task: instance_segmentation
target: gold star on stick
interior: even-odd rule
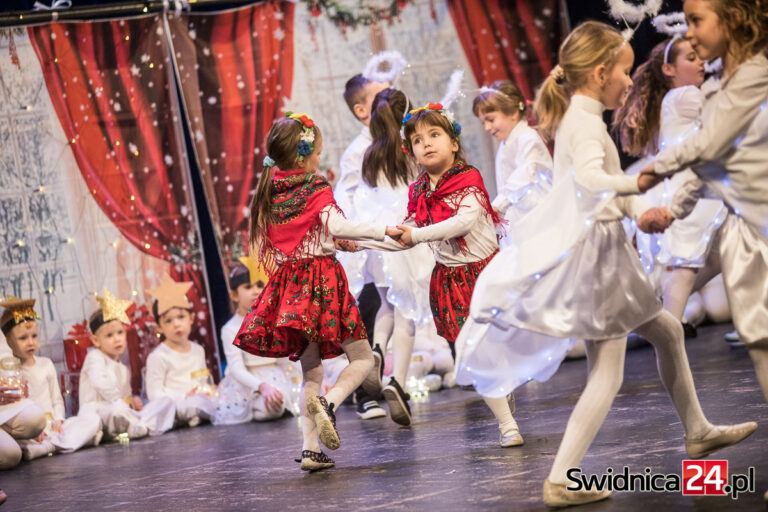
[[[255,259],[248,256],[244,256],[239,258],[238,257],[238,261],[244,265],[249,271],[250,282],[251,284],[255,283],[260,280],[264,283],[267,283],[268,278],[263,266]]]
[[[103,319],[104,323],[114,320],[118,320],[125,324],[130,324],[130,320],[126,312],[127,310],[133,303],[132,301],[118,299],[114,296],[104,287],[104,298],[97,297],[96,299],[102,309]]]
[[[186,296],[187,291],[191,288],[193,282],[176,282],[165,272],[162,277],[160,286],[154,289],[148,291],[158,302],[158,306],[157,310],[159,315],[163,314],[173,307],[188,309],[192,308]]]

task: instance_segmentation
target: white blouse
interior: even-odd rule
[[[551,172],[553,165],[552,158],[540,135],[522,119],[515,126],[505,140],[501,142],[497,151],[495,162],[495,171],[497,195],[491,205],[502,213],[511,205],[521,200],[529,185],[542,178],[540,173],[551,182]]]
[[[182,400],[196,385],[192,376],[195,372],[207,369],[204,349],[193,341],[188,352],[184,353],[175,351],[164,343],[159,344],[149,355],[146,364],[145,386],[148,399],[151,401],[164,396],[169,396],[175,401]]]
[[[118,400],[132,397],[130,382],[130,372],[127,366],[119,361],[113,360],[97,348],[93,348],[88,351],[80,374],[79,387],[79,401],[81,406],[87,403],[111,403]]]
[[[569,172],[573,172],[577,184],[591,191],[611,191],[617,194],[597,215],[596,220],[601,221],[619,220],[626,216],[637,218],[650,206],[638,196],[639,190],[636,176],[626,175],[622,170],[618,151],[608,132],[607,127],[602,117],[605,107],[601,102],[583,95],[576,94],[571,97],[570,104],[556,133],[553,172],[555,184]]]
[[[675,146],[664,150],[656,158],[655,171],[660,174],[671,173],[690,166],[700,179],[681,187],[673,199],[670,209],[674,216],[681,218],[692,209],[697,195],[703,195],[704,183],[736,213],[763,231],[768,227],[768,140],[768,59],[762,53],[741,64],[720,86],[708,94],[702,112],[700,129]]]
[[[53,416],[53,420],[65,420],[65,408],[58,381],[56,370],[52,360],[46,357],[39,356],[35,356],[35,364],[31,366],[26,366],[22,365],[22,373],[28,384],[29,398],[45,412],[49,413]]]

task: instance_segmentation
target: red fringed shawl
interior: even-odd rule
[[[274,223],[268,226],[266,243],[262,244],[261,253],[262,261],[269,260],[274,261],[275,251],[279,251],[289,259],[295,259],[307,255],[314,245],[319,244],[322,226],[319,214],[321,210],[330,204],[337,208],[331,186],[324,177],[301,170],[282,171],[275,169],[272,181],[272,202],[271,207]]]
[[[441,222],[457,214],[461,200],[470,194],[474,194],[482,206],[491,217],[494,225],[500,226],[503,221],[500,215],[494,211],[481,175],[477,169],[459,160],[454,167],[441,176],[434,190],[430,189],[429,175],[424,171],[410,187],[407,220],[413,218],[417,226],[421,227]],[[461,251],[466,252],[466,242],[462,236],[456,239]]]

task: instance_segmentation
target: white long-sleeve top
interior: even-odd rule
[[[368,126],[363,126],[361,131],[345,150],[340,159],[340,173],[339,178],[334,189],[334,194],[339,205],[346,214],[352,215],[352,211],[351,207],[353,203],[354,192],[360,184],[362,180],[362,165],[365,152],[372,143],[372,138]]]
[[[742,216],[750,223],[764,229],[768,226],[768,133],[768,59],[762,53],[740,64],[729,77],[721,81],[720,87],[709,91],[701,114],[701,128],[675,146],[664,150],[656,157],[655,172],[662,174],[690,167],[728,207]],[[692,195],[686,196],[686,192],[700,191],[702,184],[693,183],[679,189],[670,208],[674,216],[681,215],[684,209],[681,205],[692,202]]]
[[[148,399],[151,401],[164,396],[169,396],[175,401],[181,400],[197,385],[191,375],[196,372],[207,369],[204,349],[193,341],[188,352],[184,353],[175,351],[163,342],[149,354],[146,364],[145,385]]]
[[[112,359],[97,348],[93,348],[88,351],[80,373],[79,388],[79,402],[81,406],[87,403],[95,403],[104,404],[131,397],[132,393],[130,383],[130,372],[127,366],[121,362]]]
[[[249,370],[254,367],[274,365],[286,357],[279,359],[263,357],[251,354],[240,349],[233,344],[235,338],[242,324],[244,317],[236,313],[221,329],[221,339],[227,363],[226,371],[226,375],[234,377],[237,382],[254,391],[257,391],[262,382]]]
[[[512,204],[521,200],[527,186],[539,179],[538,173],[542,173],[551,178],[551,172],[553,165],[553,160],[545,144],[537,132],[528,125],[527,121],[522,120],[515,125],[505,140],[501,142],[497,151],[495,162],[495,172],[497,196],[492,202],[492,206],[503,213]]]
[[[319,243],[313,244],[299,244],[307,248],[301,257],[333,256],[336,252],[333,237],[350,240],[374,240],[383,241],[386,236],[386,225],[374,225],[350,220],[345,218],[334,205],[329,204],[319,212],[321,226]],[[279,264],[286,260],[284,255],[278,253],[276,257]],[[308,232],[305,237],[312,236]]]
[[[555,183],[569,172],[573,172],[577,184],[593,192],[611,191],[617,194],[596,216],[596,220],[601,221],[618,220],[626,216],[637,218],[650,206],[638,196],[639,190],[636,176],[626,175],[622,170],[618,151],[608,132],[607,127],[602,117],[605,107],[600,101],[576,93],[570,100],[570,104],[556,132],[553,175]]]
[[[31,366],[22,365],[22,373],[28,384],[29,398],[45,412],[51,414],[54,421],[65,419],[65,408],[58,381],[56,370],[52,360],[46,357],[39,356],[35,356],[35,364]]]
[[[484,209],[474,193],[466,193],[462,191],[455,194],[465,194],[459,203],[456,214],[446,220],[424,227],[416,227],[413,220],[404,223],[413,227],[412,238],[414,243],[429,243],[433,250],[436,261],[446,266],[455,267],[464,265],[485,259],[499,248],[497,234],[491,217]],[[367,248],[382,250],[400,250],[405,249],[395,241],[389,240],[384,243],[377,243],[365,242],[359,245]],[[466,252],[462,251],[455,239],[463,236],[466,243]],[[445,199],[450,202],[450,196]]]

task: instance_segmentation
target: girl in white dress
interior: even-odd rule
[[[558,338],[585,338],[589,369],[589,380],[571,415],[559,449],[543,489],[543,499],[548,506],[563,506],[602,500],[611,493],[604,490],[567,491],[567,469],[578,467],[608,412],[622,382],[627,333],[635,331],[654,344],[660,376],[682,421],[688,455],[695,459],[741,440],[757,428],[756,422],[726,427],[713,426],[702,414],[685,351],[681,323],[662,309],[620,221],[626,214],[636,218],[647,208],[637,197],[661,180],[645,172],[637,177],[623,174],[617,149],[609,135],[601,114],[622,104],[632,83],[629,76],[634,56],[632,48],[617,30],[602,23],[589,21],[578,26],[559,47],[559,62],[539,90],[535,108],[543,135],[555,135],[554,186],[544,201],[514,228],[532,237],[537,251],[517,251],[513,245],[496,256],[478,279],[468,319],[459,338],[458,383],[473,382],[481,393],[499,397],[532,378],[546,378],[554,372],[570,344]]]
[[[634,84],[626,103],[614,113],[614,124],[626,151],[634,156],[654,155],[661,149],[675,145],[697,129],[704,94],[699,88],[704,80],[704,66],[687,40],[677,37],[661,43],[653,49],[649,59],[632,74]],[[700,289],[720,271],[717,252],[710,250],[716,237],[716,231],[725,219],[726,210],[721,200],[702,200],[685,220],[677,223],[663,234],[650,236],[638,232],[638,245],[642,251],[656,255],[652,263],[659,265],[663,307],[686,325],[691,320],[683,316],[692,291]],[[669,204],[676,191],[682,184],[696,176],[690,169],[679,173],[648,191],[643,197],[654,206],[664,206]],[[722,309],[723,304],[710,304],[714,312]],[[708,293],[708,297],[715,297],[715,293]]]
[[[374,342],[384,355],[391,344],[394,361],[393,379],[383,388],[383,393],[389,407],[392,420],[401,425],[411,425],[411,413],[406,396],[398,391],[397,386],[404,390],[413,349],[416,326],[431,321],[432,315],[429,306],[429,280],[435,263],[428,246],[418,246],[406,251],[396,252],[368,251],[364,268],[369,280],[376,285],[381,301],[374,326]],[[362,169],[362,179],[354,194],[356,220],[369,223],[380,222],[394,225],[402,222],[407,215],[409,184],[416,178],[417,170],[412,160],[401,150],[400,126],[410,103],[404,93],[396,89],[388,88],[378,93],[373,101],[370,128],[373,141],[365,153]],[[374,389],[366,389],[371,396],[377,396],[382,390]]]
[[[551,171],[553,164],[549,151],[536,130],[530,127],[527,122],[528,106],[519,88],[509,80],[495,82],[489,87],[483,87],[473,101],[473,112],[483,124],[483,128],[499,141],[495,162],[496,196],[492,203],[493,208],[503,216],[510,224],[516,222],[532,209],[551,188]],[[499,242],[502,248],[512,242],[507,236]]]
[[[728,215],[719,232],[719,254],[723,276],[734,323],[742,340],[749,350],[763,394],[768,399],[768,259],[768,116],[768,11],[755,8],[755,2],[714,0],[710,2],[686,0],[684,7],[689,28],[686,36],[703,60],[723,59],[723,73],[715,87],[707,88],[699,129],[677,145],[663,150],[646,170],[668,175],[690,167],[697,176],[680,187],[669,208],[660,208],[646,215],[661,227],[669,226],[672,220],[685,218],[692,210],[699,198],[709,194],[722,199],[728,208]]]

